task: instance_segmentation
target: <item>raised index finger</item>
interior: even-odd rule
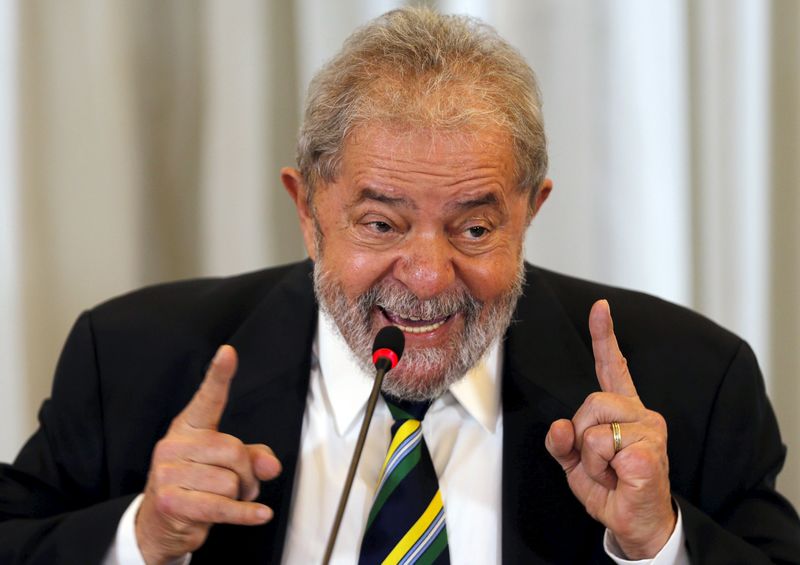
[[[589,318],[589,323],[597,377],[602,390],[628,396],[636,396],[637,393],[624,356],[620,350],[613,328],[613,322],[610,311],[610,307],[607,300],[598,300],[592,307]]]
[[[213,359],[199,388],[189,403],[182,412],[178,419],[193,428],[216,430],[227,402],[229,388],[237,367],[237,355],[235,349],[229,345],[223,345],[218,350]]]

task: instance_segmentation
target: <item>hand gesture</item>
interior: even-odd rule
[[[596,373],[602,391],[590,394],[571,420],[564,419],[553,422],[546,438],[546,447],[565,471],[570,488],[592,517],[604,524],[612,533],[628,559],[653,558],[670,537],[677,519],[672,506],[668,470],[666,422],[661,415],[646,408],[639,398],[625,359],[620,350],[615,336],[608,301],[602,300],[594,304],[590,313],[589,322]]]
[[[224,344],[216,354],[198,390],[187,406],[172,422],[166,436],[156,444],[142,503],[136,519],[136,537],[145,561],[150,565],[165,563],[195,550],[204,543],[211,525],[215,523],[258,525],[269,521],[273,514],[269,507],[254,502],[260,491],[259,481],[272,479],[280,473],[280,463],[267,445],[244,445],[238,438],[216,431],[227,401],[230,384],[236,371],[237,361],[236,350]]]

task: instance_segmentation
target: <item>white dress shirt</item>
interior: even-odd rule
[[[451,559],[452,563],[500,563],[500,513],[502,462],[502,413],[500,409],[500,347],[494,343],[483,361],[430,407],[421,426],[438,477],[444,503]],[[301,452],[283,563],[288,564],[319,562],[323,554],[350,460],[354,449],[373,379],[358,367],[348,347],[327,317],[321,313],[318,334],[318,352],[312,360],[311,381],[303,427]],[[382,398],[377,405],[330,563],[345,565],[357,563],[360,543],[383,461],[391,438],[392,417]]]
[[[449,550],[452,563],[501,563],[501,497],[503,424],[500,390],[502,348],[495,342],[480,363],[432,404],[421,426],[436,470],[445,508]],[[319,562],[323,555],[374,377],[361,370],[332,321],[321,312],[313,349],[309,388],[283,561],[287,565]],[[357,564],[360,543],[380,470],[391,436],[392,416],[381,399],[376,408],[341,525],[331,562],[338,565]],[[141,494],[131,505],[121,520],[116,540],[106,556],[105,565],[144,565],[136,544],[134,521],[141,499]],[[609,556],[620,564],[646,564],[659,565],[687,563],[680,512],[678,525],[668,543],[653,560],[627,561],[617,556],[621,554],[608,530],[604,542]],[[190,559],[188,555],[175,563],[187,564]]]

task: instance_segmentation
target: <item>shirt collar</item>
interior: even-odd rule
[[[373,377],[363,371],[330,317],[320,309],[314,348],[318,358],[322,388],[328,400],[328,407],[333,417],[338,435],[343,435],[356,423],[364,409],[372,387]],[[442,399],[438,399],[430,410],[435,411],[438,404],[448,400],[448,396],[454,397],[467,413],[478,422],[489,433],[495,433],[500,406],[500,393],[499,378],[502,361],[502,353],[498,340],[495,340],[480,361],[461,379],[452,386]]]

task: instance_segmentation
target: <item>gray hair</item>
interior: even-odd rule
[[[324,65],[311,81],[297,147],[297,164],[308,190],[309,203],[317,181],[332,182],[337,177],[347,136],[357,127],[368,122],[401,127],[430,127],[454,130],[466,127],[499,127],[509,135],[514,151],[515,172],[520,190],[530,191],[531,201],[545,177],[547,166],[546,144],[539,91],[534,73],[519,52],[499,36],[493,28],[476,19],[464,16],[442,15],[428,8],[416,7],[390,11],[355,31],[345,42],[340,52]]]

